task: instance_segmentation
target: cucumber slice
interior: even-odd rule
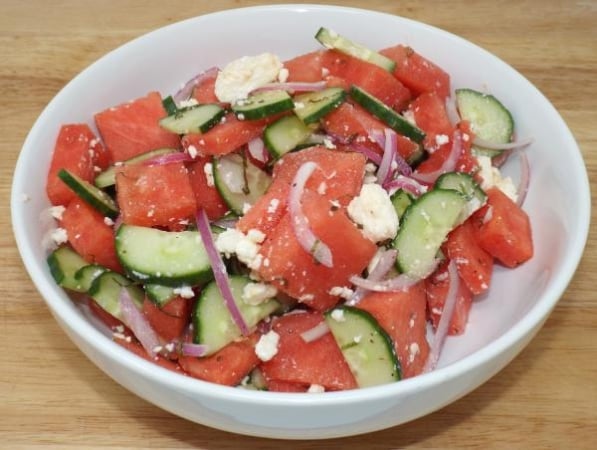
[[[341,52],[376,65],[391,73],[395,70],[396,63],[389,58],[360,44],[350,40],[332,30],[322,27],[316,33],[315,37],[324,47],[331,49],[335,49]]]
[[[264,142],[271,155],[277,159],[289,152],[304,142],[310,137],[312,133],[311,129],[307,126],[295,115],[286,116],[267,126],[264,132]]]
[[[159,123],[162,128],[177,134],[198,133],[204,133],[220,122],[225,113],[224,109],[218,105],[214,104],[203,104],[180,109],[174,114],[161,119]]]
[[[253,205],[258,199],[264,195],[271,183],[271,177],[264,171],[250,162],[246,157],[235,153],[226,155],[222,157],[214,159],[213,167],[214,181],[216,188],[230,209],[237,215],[241,216],[246,205]]]
[[[403,189],[400,189],[394,193],[391,197],[392,206],[393,205],[399,219],[402,217],[405,211],[414,201],[413,197]]]
[[[81,268],[76,272],[74,276],[82,290],[86,292],[90,289],[91,285],[96,278],[108,269],[107,268],[97,264],[90,264]]]
[[[178,108],[172,96],[167,96],[162,100],[162,104],[168,115],[173,115],[177,113],[178,112]]]
[[[203,290],[195,306],[192,314],[193,328],[193,339],[195,343],[208,345],[208,354],[214,353],[228,344],[241,337],[241,332],[233,320],[215,281],[209,283]],[[242,316],[249,328],[252,328],[278,308],[280,304],[274,299],[268,300],[258,305],[249,305],[242,300],[243,288],[252,281],[246,276],[229,276],[229,282],[233,296]]]
[[[514,121],[510,112],[497,98],[492,95],[483,93],[470,89],[457,89],[455,93],[457,106],[462,119],[470,122],[472,131],[480,138],[496,144],[507,143],[511,141],[514,131]],[[501,150],[486,149],[478,146],[472,146],[475,153],[491,157],[496,156],[502,152]]]
[[[116,234],[116,249],[117,255],[130,278],[147,283],[153,283],[162,284],[167,286],[196,285],[211,279],[212,273],[210,263],[199,233],[195,231],[169,232],[152,228],[122,224]]]
[[[157,149],[135,156],[121,163],[124,165],[136,164],[153,158],[162,155],[178,152],[180,150],[169,148],[160,148],[162,149]],[[116,171],[116,166],[112,165],[98,175],[94,181],[95,186],[101,189],[115,185]]]
[[[458,224],[463,210],[466,206],[467,201],[465,197],[455,190],[433,189],[420,197],[404,211],[401,224],[393,244],[398,253],[396,264],[398,269],[403,273],[415,279],[425,278],[433,270],[437,253],[449,232]]]
[[[401,368],[391,339],[371,314],[358,308],[344,305],[335,308],[325,313],[325,320],[331,331],[348,365],[356,380],[359,387],[367,387],[399,381],[401,377]]]
[[[93,298],[100,307],[117,319],[123,320],[120,305],[120,291],[124,288],[128,290],[131,298],[138,308],[142,308],[144,293],[140,287],[134,285],[132,281],[117,273],[109,270],[107,270],[94,279],[88,291],[89,296]]]
[[[67,246],[62,246],[52,252],[47,258],[47,262],[51,274],[57,284],[72,291],[81,292],[87,291],[82,288],[75,276],[76,272],[83,267],[90,264],[71,248]]]
[[[486,194],[472,176],[466,173],[458,172],[449,172],[441,175],[436,181],[435,188],[444,189],[452,189],[458,192],[464,196],[466,200],[466,207],[463,209],[462,214],[458,221],[460,223],[467,219],[468,217],[485,204],[487,198]]]
[[[144,285],[146,296],[154,303],[159,307],[162,308],[171,300],[177,295],[174,292],[174,287],[157,284],[148,283]]]
[[[333,87],[317,91],[298,95],[294,97],[294,113],[306,124],[310,124],[316,122],[336,108],[345,100],[346,94],[343,88]]]
[[[286,111],[292,110],[294,106],[294,102],[288,93],[283,90],[276,90],[272,91],[264,91],[256,93],[234,104],[231,108],[239,120],[257,120]]]
[[[119,208],[113,199],[107,194],[100,189],[65,169],[61,169],[58,173],[58,177],[83,200],[105,216],[115,220],[119,213]]]
[[[424,131],[413,125],[403,117],[380,100],[358,86],[352,85],[350,89],[350,94],[353,99],[372,114],[381,120],[394,130],[399,133],[419,143],[424,139],[425,135]]]

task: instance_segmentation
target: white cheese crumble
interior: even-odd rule
[[[420,352],[420,348],[418,344],[419,343],[414,342],[410,344],[409,349],[409,354],[408,359],[409,363],[413,363],[415,358]]]
[[[180,101],[178,107],[181,108],[190,107],[198,105],[200,103],[194,98],[188,98],[190,99]]]
[[[282,83],[284,83],[288,80],[289,72],[287,68],[282,67],[279,72],[278,75],[278,81]]]
[[[213,170],[213,164],[211,163],[206,163],[203,168],[206,178],[207,185],[210,187],[214,187],[215,185]]]
[[[344,322],[346,319],[344,315],[344,310],[340,309],[334,309],[331,314],[332,319],[338,322]]]
[[[245,284],[241,297],[243,301],[247,304],[252,305],[258,305],[266,301],[271,299],[277,295],[277,289],[273,286],[269,284],[263,283],[251,283],[253,282]]]
[[[417,126],[414,114],[412,110],[407,110],[403,112],[402,115],[404,118],[406,120],[411,124],[414,126]]]
[[[278,350],[278,345],[280,337],[274,330],[270,330],[269,332],[261,336],[255,347],[255,353],[260,360],[265,362],[270,360],[277,354]]]
[[[256,56],[244,56],[231,62],[218,73],[215,84],[215,94],[219,101],[229,103],[233,103],[239,100],[245,99],[251,91],[277,79],[283,64],[276,55],[269,53],[264,53]]]
[[[509,197],[512,201],[517,202],[517,189],[510,177],[503,177],[499,169],[493,166],[490,157],[484,156],[477,156],[477,160],[480,168],[479,174],[482,179],[481,188],[486,189],[496,187]]]
[[[59,246],[60,245],[67,242],[68,241],[68,237],[66,229],[62,228],[57,228],[51,232],[51,238],[54,243]]]
[[[187,151],[189,155],[192,159],[194,159],[198,156],[198,152],[196,147],[193,145],[189,145],[187,149]]]
[[[270,202],[267,209],[267,213],[270,214],[274,214],[276,211],[278,207],[280,202],[279,199],[275,198],[272,198]]]
[[[351,298],[354,292],[353,290],[347,287],[343,286],[335,286],[330,289],[328,293],[333,296],[338,296],[347,299]]]
[[[196,295],[195,294],[193,290],[190,286],[182,286],[173,289],[173,293],[183,298],[188,299],[192,298]]]
[[[350,218],[356,223],[362,227],[362,232],[365,237],[377,243],[392,238],[396,235],[398,228],[398,217],[387,192],[378,184],[364,184],[358,196],[352,199],[348,206],[347,211]]]
[[[65,207],[61,205],[56,205],[58,206],[54,206],[50,207],[50,213],[53,218],[57,220],[62,220],[64,211],[65,211]]]
[[[323,139],[323,143],[325,147],[329,149],[333,149],[337,148],[330,138],[326,137]]]
[[[435,142],[437,146],[440,146],[445,144],[449,142],[450,139],[449,136],[448,136],[444,134],[439,134],[435,136]]]
[[[311,384],[308,389],[307,392],[310,393],[321,393],[325,392],[325,388],[323,386],[316,384]]]
[[[240,261],[252,269],[258,269],[262,261],[261,255],[259,255],[260,245],[265,238],[264,234],[258,230],[252,229],[246,235],[240,231],[235,229],[228,229],[218,235],[215,242],[216,247],[218,251],[228,257],[236,254]]]
[[[113,226],[114,225],[114,221],[109,217],[104,217],[103,221],[105,225],[109,226]]]

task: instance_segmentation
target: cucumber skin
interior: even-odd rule
[[[119,213],[118,207],[112,198],[92,184],[71,173],[65,169],[61,169],[58,173],[58,177],[80,198],[103,215],[112,219],[116,219]],[[93,192],[97,192],[96,196]]]

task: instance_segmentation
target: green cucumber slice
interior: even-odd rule
[[[344,305],[335,308],[325,313],[325,320],[360,388],[399,381],[401,377],[401,368],[391,339],[371,314],[358,308]]]
[[[99,306],[114,317],[120,320],[123,320],[120,304],[120,293],[123,288],[127,289],[131,298],[138,308],[142,308],[144,293],[142,289],[134,284],[132,281],[117,273],[109,270],[107,270],[94,279],[88,291],[89,296],[94,299]]]
[[[452,189],[458,192],[464,196],[467,203],[458,222],[460,223],[464,221],[478,209],[486,203],[487,195],[470,174],[459,172],[449,172],[441,175],[435,182],[435,188],[444,189]]]
[[[145,283],[154,283],[169,286],[196,285],[211,279],[212,275],[210,263],[200,235],[197,231],[168,232],[152,228],[123,224],[119,228],[116,234],[116,251],[121,263],[130,277]]]
[[[400,227],[393,243],[394,248],[398,251],[396,265],[401,272],[414,279],[422,279],[429,275],[435,265],[436,256],[448,233],[458,224],[463,210],[466,206],[467,201],[465,197],[455,190],[433,189],[420,197],[406,209],[402,218]]]
[[[396,64],[394,61],[379,53],[370,49],[363,45],[352,41],[327,28],[321,27],[316,34],[315,37],[321,44],[330,49],[335,49],[341,52],[379,66],[391,73],[394,71]]]
[[[336,87],[324,89],[320,91],[311,92],[294,96],[294,113],[306,124],[310,124],[315,123],[343,103],[346,97],[346,93],[342,88]]]
[[[394,130],[399,133],[413,140],[418,143],[421,143],[425,136],[425,132],[413,125],[403,117],[380,100],[358,86],[352,85],[350,89],[350,94],[353,99],[372,114],[381,120]]]
[[[220,122],[226,111],[217,104],[204,104],[187,107],[180,109],[174,114],[161,119],[159,123],[162,128],[177,134],[198,133],[204,133]]]
[[[158,284],[149,283],[144,285],[146,296],[147,294],[148,299],[155,303],[158,307],[162,308],[171,300],[177,295],[174,292],[175,288],[170,286],[166,286]]]
[[[456,101],[459,112],[462,119],[469,121],[471,128],[475,135],[484,140],[497,144],[507,143],[511,141],[514,133],[514,121],[510,112],[497,98],[492,95],[482,93],[472,89],[457,89],[455,92]],[[478,154],[491,157],[496,156],[503,151],[497,150],[488,149],[477,146],[473,146],[473,151]]]
[[[226,305],[215,281],[209,283],[203,290],[195,306],[192,314],[193,330],[193,341],[198,344],[205,344],[208,349],[207,354],[211,354],[242,336],[241,332],[235,323]],[[280,304],[274,299],[268,300],[258,305],[249,305],[242,300],[243,288],[252,281],[246,276],[229,276],[229,282],[234,299],[244,320],[249,328],[253,328],[262,320],[279,308]]]
[[[81,288],[86,293],[90,288],[94,280],[100,275],[107,270],[107,268],[97,264],[89,264],[79,269],[74,275]]]
[[[299,145],[305,142],[311,136],[312,131],[304,122],[294,115],[286,116],[267,126],[264,132],[264,142],[271,155],[276,159],[291,151]]]
[[[235,153],[214,159],[213,166],[214,183],[218,191],[230,209],[238,216],[243,215],[243,211],[247,205],[252,206],[258,199],[264,195],[271,183],[271,178],[269,174],[253,164],[245,156]]]
[[[103,215],[112,219],[115,219],[119,213],[119,209],[115,201],[107,194],[100,189],[65,169],[61,169],[58,173],[58,177],[83,200]]]
[[[90,264],[71,248],[67,246],[62,246],[53,251],[47,258],[47,262],[50,272],[56,283],[64,288],[77,292],[84,292],[87,290],[82,288],[75,276],[76,272],[83,267]]]
[[[258,92],[232,105],[232,109],[236,116],[240,120],[256,120],[287,111],[292,110],[294,106],[294,102],[288,93],[283,90],[275,90],[271,91],[266,91]]]

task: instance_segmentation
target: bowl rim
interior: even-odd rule
[[[580,149],[566,123],[546,97],[525,77],[501,59],[470,41],[437,27],[393,14],[353,7],[315,4],[277,4],[228,9],[190,18],[155,29],[128,41],[102,56],[84,69],[65,85],[42,111],[29,132],[23,144],[14,173],[11,196],[11,221],[18,249],[29,276],[52,313],[58,315],[65,326],[96,351],[138,375],[167,386],[203,396],[245,403],[258,402],[263,405],[307,405],[312,406],[373,401],[405,392],[415,393],[452,379],[457,378],[499,356],[530,332],[537,329],[548,316],[569,284],[582,257],[589,230],[591,205],[589,181]],[[54,295],[51,278],[34,256],[29,242],[26,238],[21,213],[23,206],[21,183],[24,161],[22,156],[47,117],[52,113],[57,101],[69,87],[106,60],[138,42],[158,33],[168,33],[189,22],[213,19],[235,14],[276,11],[291,13],[320,10],[342,11],[377,16],[388,16],[420,28],[438,31],[494,59],[521,77],[550,111],[563,124],[566,142],[577,151],[570,155],[576,159],[575,164],[585,169],[576,181],[583,186],[578,214],[577,233],[568,253],[572,256],[567,259],[554,279],[552,289],[544,294],[522,318],[500,336],[480,349],[449,365],[398,383],[338,392],[327,392],[323,395],[253,391],[223,386],[174,373],[136,356],[112,341],[82,316],[75,314],[59,295]]]

